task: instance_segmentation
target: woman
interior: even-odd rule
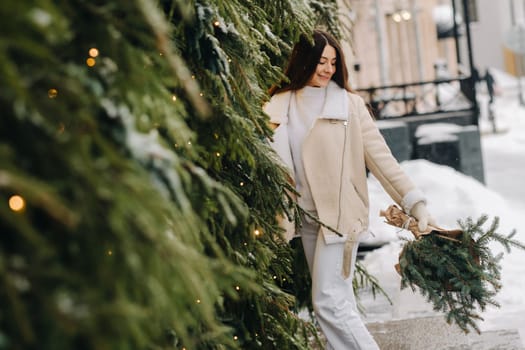
[[[390,151],[369,113],[363,100],[351,91],[347,82],[348,74],[342,50],[337,41],[328,33],[316,29],[313,34],[313,41],[303,36],[294,47],[285,75],[288,79],[270,90],[272,98],[264,107],[275,130],[272,145],[288,169],[299,194],[298,202],[312,217],[306,215],[298,232],[288,229],[287,234],[290,240],[296,233],[301,237],[312,280],[312,300],[316,317],[327,339],[327,349],[347,350],[352,349],[378,349],[377,345],[360,318],[353,293],[352,278],[359,238],[368,228],[368,209],[367,168],[376,177],[393,200],[419,221],[419,230],[425,231],[430,219],[423,195],[404,173]],[[318,218],[324,225],[320,225],[310,217]]]

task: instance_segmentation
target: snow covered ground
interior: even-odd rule
[[[480,128],[482,135],[481,141],[485,174],[485,185],[448,167],[438,165],[422,160],[405,161],[402,166],[428,198],[428,209],[442,228],[456,228],[458,219],[470,217],[476,219],[483,214],[489,215],[489,224],[494,216],[498,216],[500,220],[499,232],[506,234],[517,228],[516,239],[525,243],[525,229],[521,221],[525,214],[525,106],[521,106],[518,99],[516,79],[501,72],[493,70],[500,94],[496,98],[494,108],[496,119],[497,133],[492,133],[492,126],[488,119],[486,106],[487,98],[482,89],[479,98],[481,111]],[[386,209],[392,202],[375,179],[371,178],[369,182],[371,207],[371,231],[375,235],[365,238],[368,243],[376,241],[390,242],[379,249],[367,253],[362,261],[367,270],[379,279],[380,283],[393,300],[394,305],[390,306],[382,297],[375,299],[366,291],[360,298],[366,309],[366,321],[370,322],[426,316],[434,314],[430,305],[425,302],[423,298],[407,289],[400,291],[399,286],[400,279],[394,269],[403,242],[398,239],[402,236],[409,237],[412,235],[385,224],[378,214],[381,209]],[[496,297],[501,307],[491,307],[482,314],[485,320],[479,323],[481,330],[508,329],[519,329],[522,340],[525,340],[525,252],[514,248],[510,254],[505,254],[502,263],[502,288]],[[493,252],[502,251],[500,244],[494,243]]]

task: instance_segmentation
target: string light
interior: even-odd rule
[[[108,250],[107,253],[108,256],[110,256],[114,253],[110,250]]]
[[[57,89],[53,88],[52,88],[48,90],[48,97],[51,99],[53,99],[57,97],[58,93]]]
[[[257,229],[254,230],[254,235],[257,236],[258,236],[262,233]]]
[[[22,211],[25,207],[25,202],[24,198],[18,195],[14,195],[9,198],[9,205],[10,209],[16,212],[18,212]]]
[[[191,78],[194,79],[195,79],[195,75],[192,75]]]
[[[177,99],[177,98],[174,94],[172,97],[173,102],[174,101],[178,100]]]
[[[219,157],[220,157],[221,154],[218,152],[216,152],[216,156]]]
[[[187,144],[190,145],[192,144],[191,141],[188,141]]]
[[[98,56],[99,54],[99,52],[97,48],[90,48],[88,53],[90,54],[88,55],[94,58]]]
[[[199,95],[202,97],[204,94],[201,92]]]
[[[240,286],[236,286],[235,288],[238,292],[240,290]]]
[[[237,341],[238,340],[238,336],[234,336],[233,339]]]
[[[240,186],[243,187],[244,186],[244,182],[240,182]]]
[[[213,135],[215,139],[219,139],[219,134],[218,133],[214,133]]]
[[[87,59],[86,58],[86,63],[88,67],[91,67],[95,66],[96,62],[97,61],[93,58],[91,57]]]
[[[220,23],[217,19],[213,24],[215,25],[213,26],[219,27],[220,25]]]
[[[200,298],[199,300],[198,298],[196,301],[197,304],[200,304],[201,302]]]

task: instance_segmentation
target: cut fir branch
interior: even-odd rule
[[[368,288],[371,292],[375,300],[378,295],[383,295],[391,306],[393,304],[392,300],[385,290],[381,286],[377,278],[369,273],[363,265],[358,261],[356,261],[355,266],[354,276],[352,282],[353,290],[357,300],[357,305],[358,309],[362,314],[366,314],[366,310],[364,306],[360,303],[360,296],[359,291]]]
[[[501,261],[503,253],[494,255],[489,246],[492,241],[500,243],[505,249],[508,254],[512,247],[525,250],[525,245],[514,239],[515,229],[508,235],[504,235],[497,232],[499,225],[499,218],[495,217],[489,227],[484,230],[484,225],[488,219],[488,215],[483,215],[475,221],[470,217],[463,221],[458,221],[461,230],[448,231],[437,228],[426,234],[412,231],[417,238],[413,240],[407,240],[399,257],[399,264],[395,266],[401,277],[401,288],[411,287],[413,291],[419,290],[422,295],[432,304],[435,311],[444,312],[448,324],[454,323],[466,333],[473,329],[480,334],[476,321],[482,320],[480,313],[484,311],[488,305],[499,306],[494,297],[501,288]],[[407,225],[392,222],[387,213],[387,222],[393,225],[402,227]],[[406,219],[411,220],[406,214],[401,213]]]

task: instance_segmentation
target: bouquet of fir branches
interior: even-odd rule
[[[387,223],[411,231],[415,239],[406,241],[401,251],[396,269],[401,276],[401,288],[411,287],[415,291],[417,287],[422,295],[433,305],[434,310],[444,312],[448,323],[455,323],[467,334],[471,328],[480,333],[475,321],[482,320],[480,312],[485,310],[487,305],[499,306],[494,297],[501,288],[501,261],[503,253],[494,255],[489,248],[489,242],[495,241],[501,244],[508,253],[513,246],[525,250],[525,245],[513,238],[515,229],[508,236],[498,233],[499,218],[495,217],[487,229],[482,229],[489,217],[483,214],[476,222],[470,218],[458,222],[460,229],[448,230],[432,226],[425,232],[419,232],[416,220],[405,213],[394,204],[379,214],[385,217]]]

